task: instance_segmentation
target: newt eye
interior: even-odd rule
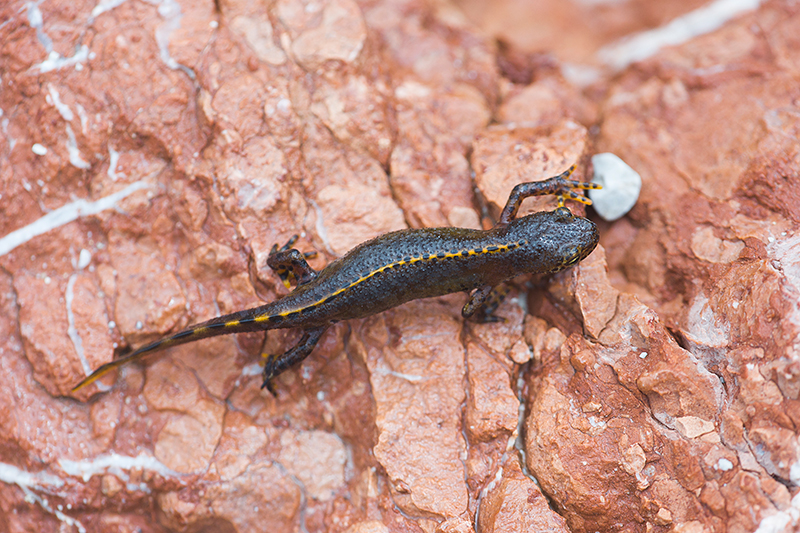
[[[566,267],[571,266],[578,262],[581,258],[581,249],[578,247],[573,247],[568,249],[565,255],[565,258],[562,266]]]
[[[564,207],[558,207],[554,212],[556,219],[560,222],[568,222],[574,218],[572,214],[568,208]]]

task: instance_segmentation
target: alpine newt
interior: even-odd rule
[[[302,336],[298,344],[284,353],[266,356],[262,387],[275,393],[270,380],[309,355],[328,327],[339,321],[367,317],[415,299],[438,296],[461,291],[472,291],[461,313],[466,319],[482,308],[482,321],[494,321],[492,295],[495,286],[520,274],[555,272],[577,263],[594,250],[598,242],[597,226],[587,218],[573,216],[564,205],[565,198],[591,205],[590,199],[576,193],[573,189],[592,189],[600,186],[567,179],[574,172],[575,165],[563,173],[543,181],[519,184],[513,189],[496,225],[488,230],[443,227],[394,231],[362,243],[317,273],[305,260],[313,254],[304,254],[293,248],[296,236],[281,248],[273,246],[266,263],[288,285],[293,278],[298,286],[282,298],[262,306],[217,317],[150,344],[98,368],[75,387],[73,392],[85,387],[112,370],[161,349],[219,335],[284,328],[302,328]],[[551,194],[559,197],[559,207],[553,211],[515,217],[524,198]]]

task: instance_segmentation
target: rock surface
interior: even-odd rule
[[[678,17],[689,29],[703,5],[699,0],[664,3],[541,2],[495,1],[363,0],[10,2],[0,5],[0,364],[0,531],[298,531],[343,533],[568,531],[787,532],[800,529],[800,201],[800,10],[790,3],[770,2],[626,67],[624,37],[657,39]],[[577,177],[586,178],[591,154],[616,153],[643,177],[642,197],[626,218],[600,223],[601,246],[579,266],[556,275],[516,280],[498,312],[506,321],[482,325],[460,319],[464,294],[420,301],[330,329],[310,358],[276,379],[277,399],[260,389],[259,354],[283,350],[298,334],[285,331],[217,338],[179,347],[72,395],[70,390],[87,372],[127,350],[211,316],[261,304],[286,292],[264,263],[272,245],[301,233],[297,248],[321,252],[311,265],[320,268],[361,241],[401,227],[490,225],[515,183],[550,176],[577,162]],[[553,198],[526,202],[524,210],[551,209]]]

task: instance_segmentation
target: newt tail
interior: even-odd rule
[[[205,338],[221,335],[236,333],[258,331],[265,329],[262,325],[258,323],[252,318],[236,318],[243,313],[238,312],[216,318],[194,326],[168,337],[159,340],[144,346],[127,355],[100,366],[73,388],[71,392],[76,392],[103,377],[113,370],[129,363],[143,359],[155,352],[171,347],[196,341]]]

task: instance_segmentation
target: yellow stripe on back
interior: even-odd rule
[[[527,244],[526,240],[504,244],[490,245],[482,248],[466,249],[453,252],[444,252],[420,255],[402,259],[382,266],[360,277],[348,285],[344,286],[315,302],[311,304],[298,308],[271,315],[265,315],[254,317],[254,321],[259,323],[272,321],[277,317],[285,318],[291,315],[300,313],[306,310],[317,307],[375,276],[388,270],[422,261],[437,261],[461,257],[494,254],[507,252]]]

